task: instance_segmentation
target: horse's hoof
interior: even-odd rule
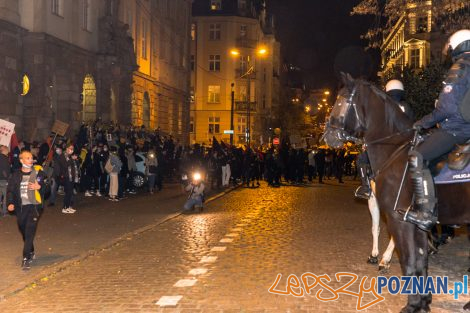
[[[377,264],[378,262],[378,257],[376,256],[372,256],[372,255],[368,257],[367,263],[370,264]]]
[[[381,275],[385,275],[389,274],[389,270],[390,266],[386,266],[380,265],[378,269],[379,269],[379,274]]]
[[[470,311],[470,302],[468,302],[464,305],[463,309],[468,311],[469,309]]]

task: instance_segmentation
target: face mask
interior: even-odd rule
[[[62,152],[62,150],[58,149],[56,149],[56,153],[60,155]]]
[[[30,165],[22,164],[23,167],[28,169],[32,168],[32,165]]]

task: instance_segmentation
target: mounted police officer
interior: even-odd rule
[[[370,167],[370,163],[368,158],[367,151],[365,151],[359,155],[357,159],[358,172],[359,172],[361,179],[361,185],[356,189],[355,194],[356,197],[368,200],[371,195],[370,178],[369,176],[371,171]],[[397,79],[393,79],[388,81],[385,87],[386,92],[397,104],[402,111],[411,119],[413,119],[413,113],[410,107],[404,100],[405,93],[403,83]]]
[[[451,56],[454,63],[448,72],[434,110],[413,125],[415,130],[426,129],[436,126],[439,122],[440,127],[435,131],[413,150],[409,154],[409,165],[414,194],[414,205],[405,213],[404,220],[416,224],[421,230],[430,230],[437,221],[437,213],[435,209],[436,201],[433,180],[429,170],[424,163],[432,161],[452,150],[455,145],[465,143],[470,137],[470,30],[460,30],[452,35],[446,45],[446,50]]]
[[[385,90],[388,95],[394,100],[398,103],[399,108],[411,119],[414,119],[413,115],[414,115],[410,107],[404,100],[405,93],[403,84],[400,80],[396,79],[391,79],[393,80],[388,81],[385,87]]]

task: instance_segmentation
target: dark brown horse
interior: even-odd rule
[[[324,137],[328,145],[335,147],[348,140],[359,141],[367,145],[368,154],[376,183],[376,195],[380,209],[386,216],[388,230],[395,240],[403,276],[423,276],[426,281],[428,265],[428,246],[427,233],[419,229],[412,224],[404,221],[402,211],[406,211],[412,201],[412,188],[410,178],[404,177],[402,190],[397,200],[399,189],[407,163],[408,155],[413,137],[412,122],[399,108],[395,102],[379,89],[362,80],[354,80],[348,75],[343,75],[344,88],[340,90],[338,97],[331,114]],[[443,224],[463,224],[470,223],[470,185],[461,183],[446,185],[440,185],[436,186],[438,200],[439,222]],[[408,303],[400,312],[429,312],[432,299],[430,294],[408,295]]]

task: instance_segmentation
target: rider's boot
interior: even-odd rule
[[[362,164],[360,165],[359,166],[359,170],[361,178],[361,186],[358,187],[355,192],[355,197],[364,199],[368,200],[370,198],[371,194],[371,190],[370,179],[368,173],[368,165],[366,164]]]
[[[416,151],[411,151],[409,157],[409,164],[413,190],[414,192],[414,204],[409,208],[404,217],[404,220],[414,224],[421,229],[428,232],[437,222],[436,199],[433,179],[429,169],[423,168],[423,160],[421,154]]]

